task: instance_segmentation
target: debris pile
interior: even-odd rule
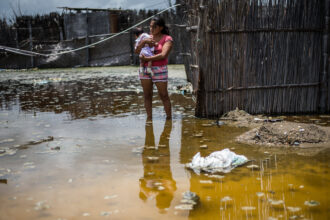
[[[282,119],[276,119],[268,118],[264,116],[260,115],[255,116],[251,115],[243,110],[240,110],[237,108],[234,110],[224,114],[219,120],[226,121],[226,124],[228,124],[239,127],[256,127],[265,122],[273,122],[281,120]]]
[[[257,128],[251,130],[238,137],[237,136],[237,141],[252,144],[266,145],[270,146],[285,145],[298,146],[303,143],[320,143],[328,141],[328,135],[325,130],[318,126],[307,124],[287,122],[282,122],[280,123],[265,124]]]

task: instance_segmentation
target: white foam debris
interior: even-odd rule
[[[211,184],[214,182],[211,180],[200,180],[200,183],[203,184]]]
[[[283,207],[284,205],[284,201],[282,200],[275,200],[269,199],[268,201],[272,207]]]
[[[251,169],[259,169],[259,166],[257,165],[252,164],[252,165],[245,166],[248,168]]]
[[[182,204],[175,206],[175,209],[178,210],[193,210],[193,204]]]
[[[291,212],[297,212],[301,211],[301,208],[299,207],[287,207],[287,210]]]
[[[40,201],[36,203],[34,209],[37,210],[45,210],[50,208],[50,207],[47,203],[47,201]]]
[[[311,201],[305,201],[304,204],[305,206],[314,207],[318,206],[321,204],[319,202],[314,200],[309,200]]]
[[[260,198],[265,196],[266,195],[262,192],[258,192],[256,193],[257,197],[259,197]]]
[[[221,201],[222,202],[227,202],[232,201],[232,198],[228,196],[226,196],[222,198]]]
[[[106,200],[113,199],[118,197],[118,195],[109,195],[111,196],[108,195],[103,198]]]
[[[252,206],[244,206],[240,208],[244,211],[252,211],[256,209],[256,207]]]

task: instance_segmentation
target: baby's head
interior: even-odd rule
[[[141,28],[135,28],[133,31],[134,34],[137,39],[142,33],[144,33],[143,29]]]

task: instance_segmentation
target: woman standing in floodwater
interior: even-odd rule
[[[169,36],[169,32],[168,28],[165,23],[164,19],[156,17],[151,20],[150,25],[150,33],[152,36],[152,38],[143,40],[136,46],[135,53],[139,54],[141,50],[146,44],[155,46],[154,54],[156,55],[149,57],[139,57],[145,62],[152,61],[152,73],[147,73],[146,65],[143,72],[139,72],[139,77],[143,88],[144,96],[144,102],[147,114],[147,120],[152,120],[152,107],[153,87],[153,83],[155,83],[160,97],[163,103],[165,111],[167,116],[166,119],[171,119],[171,104],[170,99],[168,93],[168,70],[167,66],[168,62],[168,56],[172,48],[173,44],[173,40],[171,36]]]

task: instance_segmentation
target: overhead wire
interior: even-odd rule
[[[0,49],[10,52],[22,55],[29,56],[41,56],[45,57],[56,56],[62,55],[70,53],[89,48],[102,43],[120,35],[138,26],[160,14],[164,13],[164,12],[176,7],[180,5],[181,4],[176,4],[161,11],[153,15],[130,27],[125,30],[115,34],[109,37],[85,46],[78,48],[61,52],[56,53],[46,54],[30,51],[26,50],[22,50],[17,48],[13,48],[0,45]]]

